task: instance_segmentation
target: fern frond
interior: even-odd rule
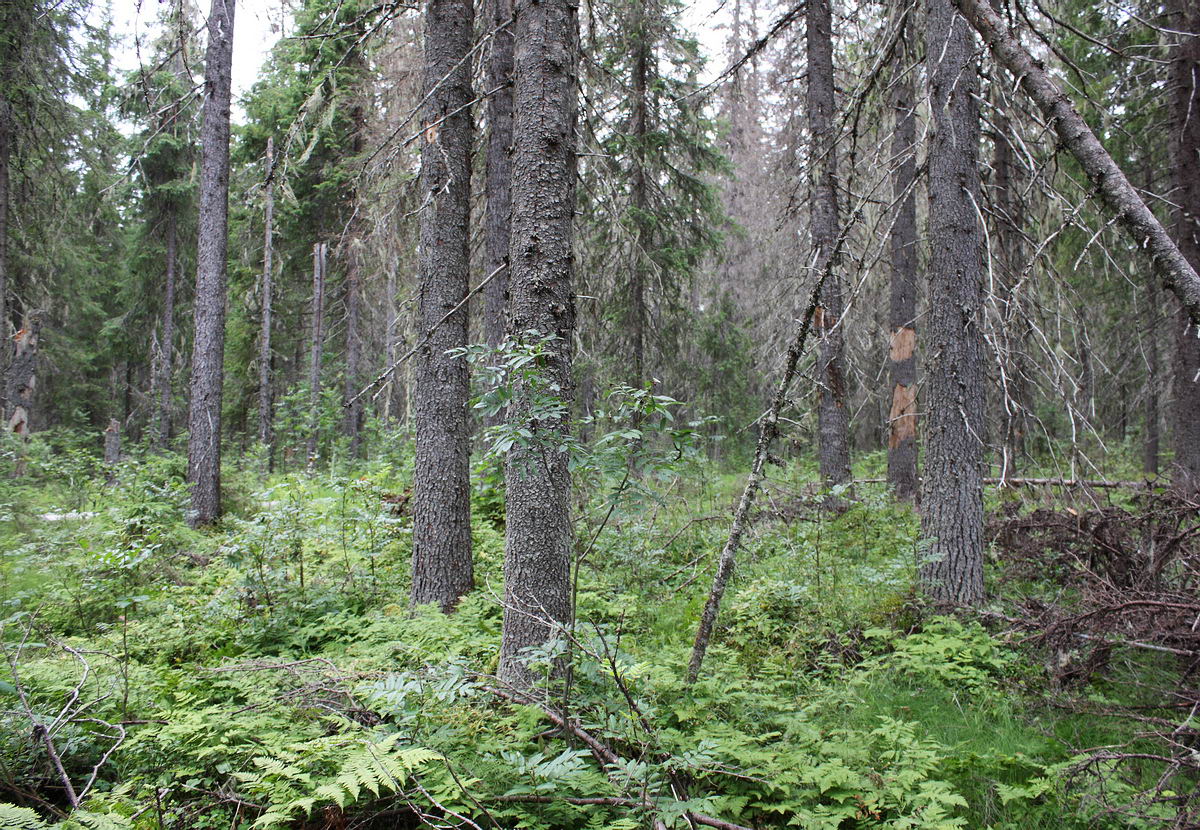
[[[7,803],[0,803],[0,826],[8,830],[48,830],[49,826],[32,810]]]

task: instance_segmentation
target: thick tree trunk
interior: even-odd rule
[[[1171,26],[1175,42],[1169,73],[1172,149],[1172,201],[1175,206],[1173,232],[1180,249],[1193,268],[1200,269],[1200,9],[1193,0],[1170,0]],[[1173,383],[1174,461],[1172,467],[1172,485],[1181,495],[1200,496],[1200,325],[1181,310],[1176,326],[1176,354]]]
[[[323,346],[323,326],[326,265],[328,244],[320,241],[313,246],[313,291],[311,303],[310,364],[309,382],[310,396],[310,417],[309,432],[306,451],[306,462],[309,469],[314,468],[317,460],[320,419],[321,369]]]
[[[839,227],[836,132],[834,122],[834,82],[832,58],[832,24],[829,0],[810,0],[807,8],[808,98],[808,117],[812,144],[809,153],[809,167],[811,186],[811,230],[814,249],[812,259],[815,275],[829,272],[814,322],[820,338],[820,349],[817,364],[819,444],[819,461],[822,478],[827,486],[849,483],[851,477],[848,441],[849,415],[847,400],[843,327],[839,325],[843,311],[842,283],[831,260],[834,256]]]
[[[926,357],[926,444],[922,497],[922,532],[928,544],[918,570],[925,593],[938,605],[972,605],[983,599],[983,474],[984,382],[981,325],[982,304],[981,237],[977,208],[980,198],[978,161],[980,130],[977,97],[979,87],[972,34],[967,22],[955,11],[952,0],[928,0],[925,30],[932,126],[928,157],[929,217],[931,246],[928,330]]]
[[[891,265],[890,308],[890,373],[892,388],[891,407],[888,416],[888,480],[898,500],[915,501],[919,491],[918,471],[916,385],[917,379],[916,338],[918,250],[916,216],[916,135],[915,98],[911,77],[904,75],[896,79],[893,94],[894,126],[892,154],[896,167],[893,176],[893,197],[896,201],[896,212],[890,233]],[[909,22],[906,37],[914,30]]]
[[[195,526],[210,524],[220,516],[220,456],[227,264],[229,160],[232,49],[234,29],[234,0],[213,0],[209,18],[209,41],[206,59],[205,88],[201,141],[197,275],[194,305],[194,335],[189,414],[188,479],[191,489],[191,523]]]
[[[515,98],[512,242],[510,252],[511,329],[515,332],[534,331],[557,338],[549,344],[540,369],[568,410],[573,397],[570,366],[575,313],[571,286],[573,271],[572,248],[576,161],[576,89],[579,56],[577,6],[572,0],[519,0],[516,9]],[[532,441],[512,447],[507,458],[507,531],[505,561],[505,606],[499,673],[501,680],[523,689],[532,686],[535,678],[521,653],[550,641],[570,621],[572,528],[570,516],[570,477],[566,454],[559,449],[569,430],[566,418],[535,422],[528,416],[533,390],[520,383],[509,420],[533,431]]]
[[[166,267],[164,296],[162,314],[160,351],[155,386],[158,397],[154,444],[159,449],[164,449],[170,441],[172,428],[172,394],[174,359],[175,313],[178,258],[178,232],[176,211],[172,205],[167,218],[166,239]]]
[[[426,203],[421,215],[419,259],[419,328],[430,333],[416,355],[416,450],[413,503],[412,604],[435,603],[448,613],[473,586],[469,467],[470,443],[468,366],[464,360],[446,357],[447,350],[468,344],[468,306],[463,301],[469,290],[469,237],[472,122],[468,102],[472,99],[469,61],[464,60],[472,44],[473,13],[471,0],[428,0],[425,21],[425,104],[420,191]],[[442,321],[460,302],[462,307]]]
[[[492,0],[491,24],[495,31],[487,67],[487,90],[495,90],[488,99],[486,115],[489,127],[486,152],[485,211],[484,223],[485,247],[484,274],[491,274],[508,263],[511,228],[511,160],[513,133],[513,55],[512,0]],[[506,268],[486,286],[484,298],[484,339],[489,346],[498,346],[505,336],[509,275]],[[497,415],[494,421],[498,421],[503,415]]]
[[[271,332],[273,309],[273,274],[272,270],[274,195],[274,152],[273,137],[269,137],[266,150],[266,174],[264,186],[264,239],[261,308],[258,366],[259,382],[258,397],[259,421],[258,438],[266,448],[269,469],[273,469],[274,456],[273,447],[273,412]]]
[[[1091,130],[1052,76],[1025,49],[988,4],[989,0],[954,0],[962,13],[983,38],[996,60],[1008,69],[1054,128],[1061,142],[1072,154],[1139,247],[1148,250],[1165,286],[1176,294],[1194,322],[1200,322],[1200,277]]]

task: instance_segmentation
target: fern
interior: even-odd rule
[[[396,732],[379,741],[359,740],[350,743],[343,740],[333,744],[313,741],[308,747],[315,752],[307,753],[315,765],[325,760],[324,753],[336,752],[337,768],[335,773],[314,788],[306,787],[307,793],[302,795],[296,784],[312,784],[318,777],[302,770],[294,764],[278,758],[257,758],[253,761],[262,773],[243,773],[238,776],[249,788],[270,796],[270,808],[256,820],[255,826],[265,828],[287,824],[299,816],[307,816],[318,804],[332,803],[343,809],[357,802],[369,791],[373,797],[398,791],[408,779],[411,772],[427,762],[442,758],[439,753],[417,747],[396,748],[402,736]]]
[[[49,826],[32,810],[7,803],[0,803],[0,826],[8,830],[49,830]]]

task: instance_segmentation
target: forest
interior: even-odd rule
[[[0,0],[0,583],[0,830],[702,830],[1200,828],[1200,3],[1178,0],[252,0]]]

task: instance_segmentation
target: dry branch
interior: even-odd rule
[[[1089,127],[1068,96],[1045,69],[1021,44],[1016,33],[1010,30],[986,0],[955,0],[962,15],[981,36],[996,60],[1010,71],[1050,123],[1062,143],[1072,154],[1139,247],[1147,249],[1166,286],[1176,294],[1194,322],[1200,325],[1200,278],[1161,224]]]

